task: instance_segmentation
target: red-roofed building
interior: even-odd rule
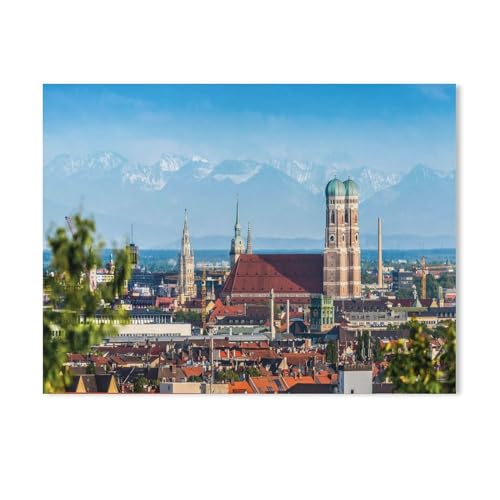
[[[186,367],[181,367],[181,369],[185,375],[186,378],[189,379],[189,377],[201,377],[202,375],[203,370],[201,366],[196,366],[190,367],[184,366]]]
[[[323,256],[319,254],[271,254],[267,255],[245,254],[240,256],[226,281],[220,297],[224,301],[229,300],[231,304],[239,304],[268,302],[271,289],[274,290],[274,299],[276,303],[285,303],[289,299],[291,304],[309,305],[311,294],[323,293]]]
[[[170,297],[165,297],[157,296],[156,299],[155,303],[155,307],[160,308],[164,310],[173,310],[177,308],[178,303],[176,298]]]
[[[332,384],[332,382],[336,382],[336,373],[331,376],[328,374],[315,374],[314,379],[315,383],[322,384]]]
[[[276,376],[262,376],[258,377],[249,377],[249,383],[252,388],[256,393],[263,394],[268,394],[285,393],[288,389],[283,381],[282,377]]]
[[[298,383],[305,384],[312,384],[316,383],[314,379],[310,376],[281,376],[282,379],[287,388],[288,389],[289,389]]]
[[[227,316],[234,317],[244,316],[246,312],[246,308],[244,304],[232,305],[227,305],[223,303],[220,299],[217,299],[214,304],[214,306],[210,314],[209,323],[216,323],[216,321],[222,319]]]
[[[228,388],[228,393],[231,394],[254,394],[255,392],[247,381],[233,381],[229,383]]]

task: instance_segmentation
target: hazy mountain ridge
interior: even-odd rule
[[[121,175],[121,181],[131,183],[144,190],[162,190],[171,179],[187,169],[194,170],[193,177],[197,179],[211,177],[219,181],[228,179],[237,184],[245,182],[254,176],[265,166],[270,166],[280,171],[306,187],[311,193],[318,194],[322,192],[326,183],[335,176],[343,179],[349,177],[355,178],[360,185],[362,200],[366,199],[376,192],[399,182],[401,176],[397,174],[388,174],[368,167],[348,168],[344,165],[335,164],[327,165],[311,162],[302,162],[295,160],[273,160],[269,162],[259,162],[252,160],[232,160],[228,159],[216,164],[198,156],[193,156],[191,159],[180,155],[166,154],[162,155],[159,160],[151,164],[132,163],[117,153],[100,151],[83,157],[74,157],[66,154],[57,156],[45,166],[46,172],[52,175],[58,175],[62,173],[67,176],[74,175],[80,176],[99,169],[103,171],[118,170]]]
[[[383,221],[383,226],[388,229],[388,235],[395,232],[433,236],[444,235],[455,236],[456,230],[456,180],[454,172],[448,173],[439,172],[422,165],[416,165],[399,183],[384,190],[378,192],[360,206],[360,220],[363,227],[375,227],[377,218],[381,217]],[[401,231],[404,227],[407,231]],[[398,231],[393,230],[398,227]]]
[[[394,173],[390,174],[366,167],[350,168],[344,163],[334,163],[327,165],[320,164],[312,162],[302,162],[295,160],[275,160],[271,162],[272,166],[285,173],[299,182],[304,183],[310,191],[317,194],[322,193],[327,182],[332,178],[337,177],[344,180],[351,176],[359,184],[361,200],[367,199],[376,192],[398,183],[402,175]]]
[[[64,216],[80,208],[95,216],[99,231],[109,240],[121,241],[133,222],[138,241],[142,247],[165,248],[180,237],[184,207],[189,209],[189,223],[192,237],[210,237],[215,234],[225,234],[230,238],[234,223],[236,195],[240,200],[240,216],[242,225],[252,222],[254,238],[284,238],[290,241],[299,238],[321,241],[323,236],[324,208],[323,192],[326,181],[335,176],[345,179],[349,176],[359,184],[361,194],[360,217],[362,243],[364,234],[376,234],[376,217],[382,216],[385,235],[443,236],[447,242],[455,233],[455,173],[441,173],[420,164],[405,175],[389,174],[365,167],[349,169],[338,163],[329,166],[293,160],[276,160],[268,163],[251,160],[227,160],[217,163],[195,156],[164,155],[151,165],[135,164],[118,154],[110,152],[99,152],[79,158],[62,154],[44,166],[44,230],[52,223],[64,224]]]

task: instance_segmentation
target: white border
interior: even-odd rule
[[[491,498],[496,489],[496,450],[499,444],[497,400],[496,340],[496,232],[490,222],[499,210],[489,204],[498,199],[498,53],[499,40],[495,2],[477,1],[465,7],[456,2],[355,1],[351,2],[188,1],[176,2],[87,1],[79,3],[48,0],[44,2],[12,2],[0,12],[3,80],[1,84],[2,164],[2,342],[2,452],[4,463],[3,497],[132,498],[154,495],[189,498],[263,498],[278,494],[283,497],[316,499],[343,496],[354,498]],[[41,334],[42,82],[456,82],[459,86],[459,293],[460,396],[412,397],[394,396],[331,398],[308,396],[278,397],[173,397],[48,397],[41,394]]]

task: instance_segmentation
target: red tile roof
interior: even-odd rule
[[[263,255],[253,254],[249,255],[245,254],[240,256],[236,264],[225,283],[221,296],[225,296],[235,293],[269,293],[272,288],[275,293],[322,293],[323,283],[323,256],[319,254],[275,254]]]
[[[69,362],[85,362],[86,360],[86,359],[82,354],[78,353],[67,353],[67,357]]]
[[[247,381],[235,381],[230,383],[228,388],[228,392],[231,394],[244,394],[242,393],[252,394],[255,392]]]
[[[155,307],[165,306],[169,306],[173,304],[174,303],[176,299],[175,299],[171,297],[156,297],[156,300]]]
[[[93,363],[97,365],[104,365],[108,363],[108,359],[106,357],[102,356],[91,356],[90,358]]]
[[[284,353],[281,355],[287,359],[287,364],[290,365],[301,366],[305,366],[307,362],[314,358],[314,359],[318,360],[322,360],[324,357],[324,355],[317,353],[314,352],[310,353]]]
[[[331,384],[332,381],[329,375],[321,375],[317,374],[315,377],[315,382],[321,384]]]
[[[181,368],[187,378],[192,377],[190,376],[198,377],[202,375],[202,368],[201,366],[198,366],[194,367],[183,367]]]
[[[242,351],[244,356],[251,360],[258,361],[262,358],[278,358],[280,357],[274,350],[270,349],[247,349],[243,348]]]
[[[287,386],[289,388],[293,387],[300,379],[297,378],[292,376],[282,376],[282,378]]]
[[[286,388],[282,386],[280,382],[279,377],[267,376],[263,376],[259,377],[250,377],[251,382],[255,387],[258,393],[262,394],[271,393],[275,393],[284,392]]]
[[[243,304],[237,305],[226,305],[219,299],[217,299],[212,310],[210,314],[210,321],[215,321],[216,317],[235,316],[240,316],[245,315],[245,307]]]

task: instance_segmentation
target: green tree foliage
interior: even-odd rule
[[[427,298],[435,298],[437,299],[439,295],[439,284],[435,277],[431,274],[427,274],[426,279],[426,290]]]
[[[440,281],[435,278],[432,274],[428,273],[426,276],[426,294],[427,298],[431,299],[435,298],[436,300],[439,296],[439,286],[441,285]],[[419,297],[421,297],[422,283],[422,278],[416,278],[415,283]]]
[[[196,325],[201,325],[201,314],[197,312],[193,311],[177,311],[175,314],[175,321],[178,322],[183,322],[190,323]]]
[[[73,218],[74,231],[72,235],[65,227],[59,227],[47,240],[52,251],[51,272],[44,280],[44,289],[49,299],[43,313],[43,389],[45,393],[63,392],[71,379],[69,372],[64,366],[67,353],[73,352],[86,354],[92,346],[98,344],[105,335],[113,335],[118,333],[113,325],[97,324],[93,319],[95,312],[100,308],[111,317],[126,322],[126,315],[124,311],[112,309],[111,304],[123,291],[130,274],[130,256],[126,250],[114,250],[115,269],[113,281],[98,287],[93,293],[90,288],[89,279],[90,271],[101,265],[100,256],[103,244],[94,242],[95,225],[92,220],[84,218],[77,214]],[[58,335],[54,335],[54,331],[59,331]]]
[[[135,380],[133,386],[133,392],[136,393],[142,393],[146,392],[146,389],[149,384],[149,382],[147,378],[141,375],[136,379]]]
[[[454,322],[450,321],[446,329],[445,342],[438,354],[433,359],[430,343],[430,337],[423,330],[422,326],[416,322],[412,323],[408,344],[402,338],[394,345],[388,344],[385,351],[389,356],[389,365],[385,374],[395,387],[395,392],[406,393],[431,393],[456,392],[456,327]]]
[[[431,335],[433,334],[433,330],[426,325],[422,323],[420,323],[414,318],[416,317],[411,317],[407,322],[403,323],[401,323],[398,327],[399,330],[411,330],[416,325],[418,325],[425,334]]]
[[[439,277],[438,281],[439,285],[443,287],[443,289],[456,288],[456,274],[454,273],[444,273]]]
[[[338,358],[337,345],[333,341],[329,341],[326,347],[326,353],[325,351],[327,361],[335,366],[338,362]]]
[[[86,373],[89,374],[95,374],[96,372],[96,367],[94,363],[90,363],[86,368]]]
[[[382,351],[381,345],[379,340],[374,340],[372,343],[372,351],[373,361],[377,363],[383,361],[384,357],[384,355]]]
[[[443,392],[456,393],[456,323],[453,321],[449,321],[449,323],[444,334],[444,338],[445,342],[439,355],[439,361],[440,369],[443,374],[445,382],[443,385]]]
[[[225,370],[217,372],[216,373],[216,381],[221,382],[236,381],[240,380],[240,376],[239,375],[236,371],[232,369],[227,369],[229,370]]]
[[[398,299],[408,299],[413,298],[413,292],[412,288],[408,287],[404,287],[399,290],[398,291],[396,295]],[[417,290],[419,290],[418,285],[417,286]]]
[[[367,270],[369,269],[362,269],[361,276],[361,282],[366,285],[367,284],[373,284],[377,283],[377,279],[378,279],[377,275],[377,271],[373,269]]]
[[[260,370],[257,367],[253,366],[249,366],[251,367],[247,367],[244,371],[244,374],[248,376],[253,377],[260,376],[261,374]]]
[[[356,347],[356,361],[365,361],[370,356],[369,349],[370,340],[369,338],[369,334],[367,331],[363,331],[361,336],[358,340]]]

